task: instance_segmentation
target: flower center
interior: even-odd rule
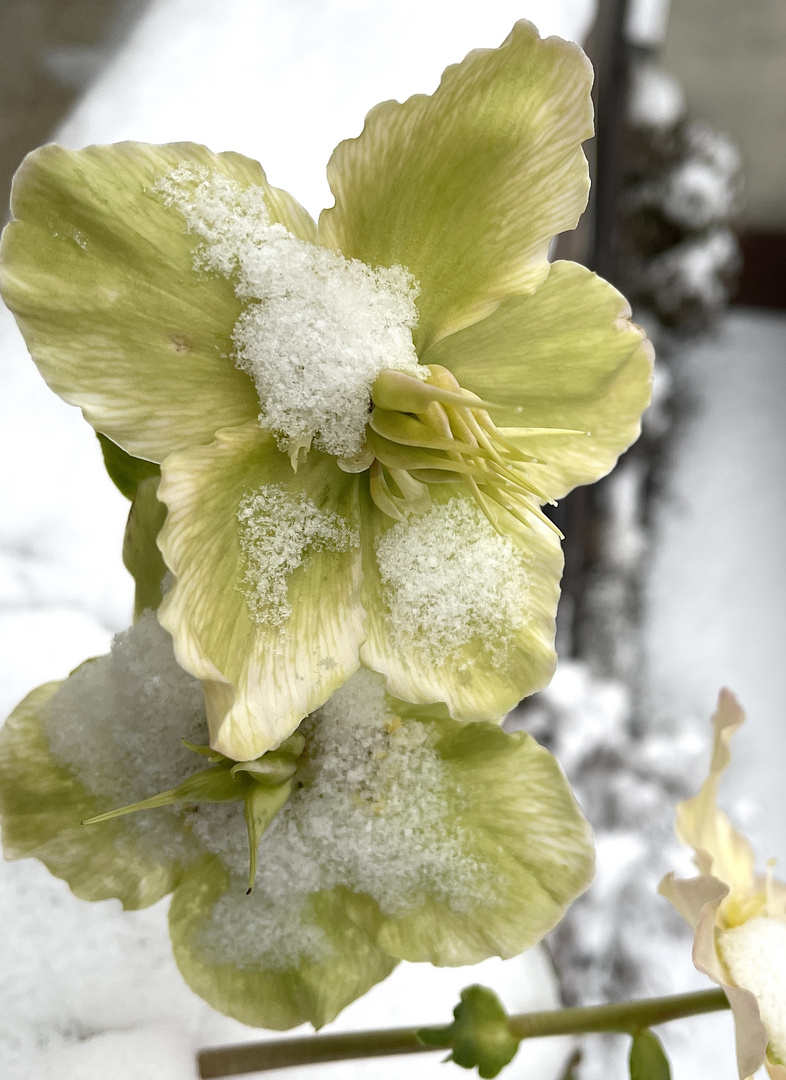
[[[560,533],[540,509],[541,503],[554,503],[537,484],[537,470],[546,462],[520,449],[516,441],[528,437],[564,433],[561,429],[523,428],[497,428],[487,410],[501,407],[484,401],[462,387],[446,368],[432,364],[425,379],[418,379],[403,371],[385,370],[376,378],[371,395],[372,408],[366,432],[367,456],[354,462],[339,460],[339,465],[349,471],[370,467],[370,489],[376,505],[389,516],[399,521],[428,508],[430,484],[463,482],[493,527],[501,533],[500,517],[507,519],[504,533],[515,532],[530,528],[533,516]]]
[[[735,982],[739,987],[749,990],[756,997],[763,1022],[769,1037],[769,1055],[780,1063],[786,1062],[786,919],[761,916],[749,920],[742,925],[720,932],[718,943],[722,958]]]

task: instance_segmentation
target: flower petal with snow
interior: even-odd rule
[[[132,455],[162,464],[159,495],[169,510],[160,548],[176,579],[160,610],[181,662],[205,683],[212,745],[230,756],[252,758],[274,747],[364,663],[385,675],[391,692],[420,703],[446,701],[458,718],[493,720],[550,679],[561,554],[541,505],[606,472],[637,434],[650,387],[651,351],[621,295],[578,265],[548,262],[551,237],[575,226],[587,200],[588,178],[581,143],[591,135],[590,66],[580,50],[521,22],[499,49],[478,51],[448,70],[435,94],[377,106],[359,137],[338,146],[327,169],[336,203],[315,222],[251,160],[187,143],[157,147],[131,143],[73,151],[50,145],[27,157],[17,176],[0,258],[0,285],[42,373],[55,391],[80,408],[94,428]],[[430,524],[443,534],[445,521],[417,519],[447,504],[468,523],[466,501],[518,554],[501,549],[483,566],[491,541],[455,554],[457,605],[473,612],[470,631],[451,636],[443,598],[430,615],[427,592],[417,598],[423,617],[403,635],[395,622],[400,603],[383,552],[424,546]],[[481,617],[508,588],[523,608],[499,623]]]
[[[118,896],[128,908],[145,906],[171,891],[170,928],[175,957],[188,984],[218,1010],[261,1027],[286,1028],[308,1021],[319,1027],[390,972],[401,958],[457,966],[493,956],[512,957],[540,940],[592,878],[593,852],[590,831],[554,758],[524,733],[508,734],[492,723],[461,724],[430,709],[420,718],[385,694],[382,677],[362,669],[299,727],[296,765],[287,774],[285,796],[251,838],[259,859],[249,892],[248,801],[244,813],[243,794],[283,751],[235,765],[224,760],[195,775],[193,749],[215,761],[222,756],[204,747],[208,726],[199,682],[178,666],[169,636],[149,611],[130,630],[116,638],[110,655],[87,662],[66,681],[36,690],[14,712],[0,736],[0,810],[9,857],[37,856],[86,900]],[[218,773],[224,778],[219,793],[194,781]]]
[[[713,718],[714,736],[710,771],[697,795],[678,804],[676,830],[680,839],[694,850],[699,877],[679,880],[669,873],[658,888],[695,931],[693,957],[696,967],[724,989],[734,1014],[737,1040],[737,1061],[741,1080],[749,1077],[764,1063],[772,1080],[786,1080],[786,886],[767,874],[756,873],[753,849],[716,804],[719,780],[730,761],[729,740],[746,718],[734,695],[723,689]]]

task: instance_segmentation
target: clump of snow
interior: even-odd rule
[[[730,182],[738,178],[742,167],[742,158],[739,150],[728,136],[700,122],[692,122],[686,132],[687,147],[692,156],[706,164]]]
[[[303,563],[309,551],[346,551],[359,545],[358,531],[336,513],[319,509],[305,493],[290,494],[281,484],[262,485],[242,498],[238,512],[239,536],[244,565],[240,587],[246,598],[252,616],[259,625],[281,626],[292,612],[288,599],[288,585],[292,572]]]
[[[758,917],[749,920],[743,924],[720,933],[718,945],[723,959],[737,985],[750,991],[756,997],[763,1022],[769,1035],[771,1057],[786,1063],[786,920],[781,918]]]
[[[271,222],[262,187],[245,188],[222,174],[184,163],[156,185],[168,205],[176,207],[184,216],[189,230],[202,239],[195,253],[195,267],[232,278],[237,296],[247,303],[235,327],[236,364],[254,379],[262,407],[260,423],[278,435],[283,448],[312,443],[336,456],[354,458],[362,449],[371,389],[376,376],[387,367],[420,373],[411,335],[417,320],[415,301],[418,290],[412,275],[402,266],[374,268],[292,235],[283,224]]]
[[[731,282],[740,261],[739,244],[729,228],[716,228],[704,234],[689,238],[650,261],[643,274],[645,284],[657,298],[659,310],[667,317],[677,318],[681,311],[696,308],[712,312],[720,309],[728,302]]]
[[[161,627],[154,613],[148,610],[134,626],[115,637],[110,654],[85,663],[57,691],[43,720],[52,755],[72,772],[85,788],[106,802],[106,810],[133,803],[176,786],[205,764],[182,744],[183,738],[201,745],[207,742],[208,734],[201,683],[176,664],[170,635]],[[132,814],[126,820],[153,849],[177,854],[192,849],[177,808],[166,808]]]
[[[674,127],[686,113],[686,105],[684,93],[678,80],[653,64],[642,64],[635,70],[629,98],[629,119],[635,126],[657,129],[664,129]]]
[[[663,196],[663,211],[670,220],[684,228],[699,230],[728,217],[734,208],[736,194],[726,175],[702,160],[689,159],[671,171],[665,182]]]
[[[378,541],[375,551],[388,609],[391,634],[397,642],[426,652],[431,662],[444,662],[463,646],[479,637],[494,655],[502,653],[514,634],[527,626],[530,577],[524,554],[506,537],[499,535],[473,501],[457,497],[444,504],[433,504],[426,513],[394,525]]]
[[[472,853],[469,839],[456,821],[456,812],[468,801],[433,745],[428,725],[397,718],[386,704],[382,679],[363,668],[302,725],[308,744],[298,777],[301,784],[261,840],[255,892],[248,899],[244,894],[247,853],[243,844],[229,845],[226,824],[231,814],[237,819],[236,838],[244,835],[240,808],[205,807],[192,825],[202,844],[219,855],[235,876],[233,887],[217,902],[199,945],[210,962],[283,970],[305,959],[318,961],[329,955],[330,944],[309,913],[309,896],[340,885],[372,897],[387,915],[410,912],[429,896],[460,911],[493,902],[488,868]]]

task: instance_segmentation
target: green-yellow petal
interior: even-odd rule
[[[210,441],[220,427],[242,424],[256,416],[260,407],[252,382],[232,361],[232,331],[242,307],[230,279],[194,269],[195,236],[187,232],[186,220],[177,208],[168,205],[155,185],[184,162],[233,179],[242,187],[263,187],[271,218],[305,239],[314,239],[314,224],[288,194],[270,187],[259,164],[234,153],[215,154],[200,145],[183,143],[160,146],[129,142],[74,151],[50,144],[27,156],[16,176],[11,200],[14,219],[5,231],[0,254],[0,288],[19,325],[35,361],[50,386],[68,402],[80,406],[89,422],[133,455],[159,461],[175,449]]]
[[[444,702],[454,720],[499,720],[524,697],[548,684],[556,662],[554,649],[555,617],[563,559],[558,537],[534,517],[515,542],[497,534],[467,494],[450,483],[432,488],[432,509],[397,524],[380,512],[366,493],[363,507],[363,602],[367,639],[360,652],[362,664],[384,674],[388,691],[395,697],[418,703]]]
[[[116,820],[93,826],[81,826],[82,821],[106,808],[103,802],[52,756],[42,721],[62,683],[51,682],[33,691],[15,709],[0,732],[0,817],[3,829],[3,845],[7,859],[37,857],[55,875],[65,880],[79,898],[92,901],[117,897],[126,909],[137,909],[151,905],[173,890],[183,874],[183,860],[141,842],[139,834],[128,821]]]
[[[449,805],[446,812],[452,827],[461,831],[466,860],[486,869],[487,895],[481,894],[475,902],[451,902],[431,896],[411,911],[385,918],[378,937],[379,944],[397,958],[449,966],[475,963],[490,956],[512,957],[535,944],[561,920],[568,905],[589,885],[593,875],[594,851],[591,831],[555,758],[523,731],[510,735],[491,723],[457,724],[453,721],[435,720],[423,722],[438,735],[434,744],[448,774]]]
[[[550,498],[559,498],[576,485],[592,482],[610,470],[618,457],[639,435],[641,414],[648,404],[651,392],[652,350],[642,330],[629,321],[630,309],[624,297],[606,282],[576,263],[556,262],[534,295],[508,299],[491,316],[436,344],[423,356],[423,363],[447,366],[462,386],[487,400],[511,406],[511,412],[493,416],[499,426],[567,429],[575,433],[537,435],[516,440],[521,449],[545,462],[531,467],[532,478]]]
[[[380,920],[373,901],[340,888],[323,891],[310,897],[302,928],[303,937],[314,934],[323,957],[288,960],[279,943],[272,941],[268,960],[239,955],[231,961],[222,960],[213,938],[223,929],[210,920],[220,900],[224,917],[242,923],[244,911],[261,902],[257,894],[246,895],[244,880],[231,877],[217,857],[206,856],[194,865],[174,894],[169,917],[173,948],[178,967],[189,986],[215,1009],[252,1026],[283,1030],[308,1022],[317,1028],[332,1020],[346,1006],[388,975],[398,962],[375,946],[372,938]],[[231,926],[223,927],[224,940],[232,934]]]
[[[360,559],[358,535],[357,477],[340,471],[331,457],[312,451],[296,473],[271,436],[254,425],[221,431],[213,444],[170,456],[163,466],[159,497],[168,505],[168,516],[158,542],[176,581],[161,607],[161,621],[173,635],[179,662],[204,681],[212,746],[238,760],[256,757],[281,743],[308,713],[323,703],[359,666],[358,647],[364,636],[360,603]]]
[[[462,63],[449,67],[433,96],[417,95],[401,104],[392,100],[374,107],[359,138],[340,143],[330,161],[327,175],[337,203],[320,216],[321,241],[372,266],[404,264],[420,283],[420,318],[416,339],[419,349],[491,312],[502,297],[532,292],[548,273],[547,251],[553,235],[574,228],[587,200],[589,180],[581,143],[592,136],[591,64],[576,45],[554,38],[540,40],[534,25],[521,21],[499,49],[473,51]]]

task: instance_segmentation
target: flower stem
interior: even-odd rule
[[[432,1051],[440,1048],[422,1045],[414,1028],[397,1028],[282,1039],[203,1050],[198,1056],[199,1074],[203,1079],[233,1076],[305,1064]],[[510,1017],[511,1032],[520,1039],[592,1032],[632,1032],[669,1021],[728,1008],[728,1002],[722,990],[716,989],[672,996],[586,1007],[580,1007],[519,1014]]]

